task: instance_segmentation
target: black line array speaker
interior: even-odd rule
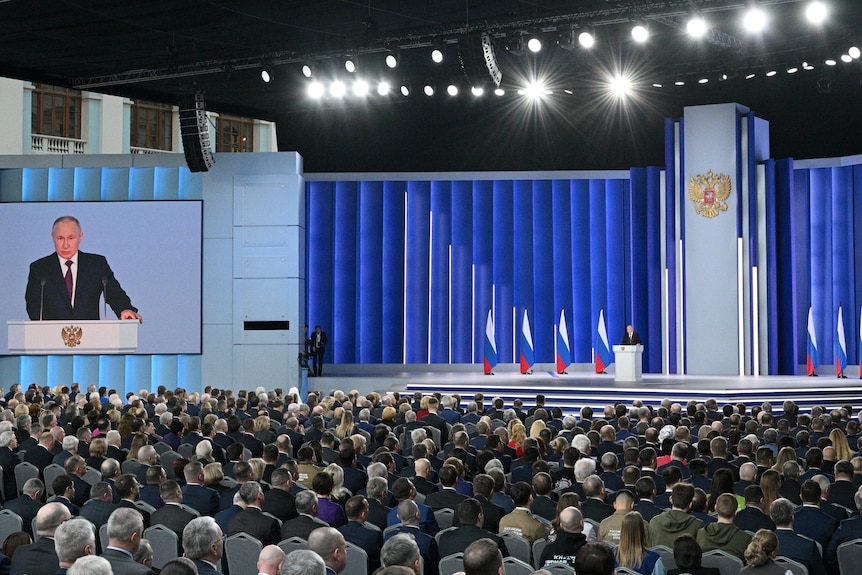
[[[179,107],[181,135],[187,164],[191,172],[206,172],[214,164],[214,160],[211,149],[204,93],[199,91],[192,94],[186,94],[180,95]]]

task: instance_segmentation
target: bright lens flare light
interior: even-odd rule
[[[854,59],[859,59],[861,55],[862,57],[862,52],[858,47],[854,46],[848,50],[848,54]]]
[[[346,92],[346,88],[344,84],[340,81],[334,81],[330,86],[330,93],[333,97],[340,98],[344,96]]]
[[[542,43],[540,39],[533,37],[535,38],[530,38],[527,44],[529,50],[534,53],[541,51],[542,47]]]
[[[823,2],[815,0],[807,5],[805,13],[808,21],[814,24],[821,24],[825,21],[828,14],[826,5]]]
[[[688,34],[694,38],[699,38],[703,37],[707,30],[706,22],[702,18],[698,17],[693,17],[688,21],[687,26],[686,25]]]
[[[358,97],[363,97],[367,95],[369,91],[369,87],[366,81],[361,80],[357,80],[352,87],[353,94]]]
[[[437,63],[441,63],[443,60],[443,55],[442,51],[438,49],[434,49],[431,53],[431,57],[433,62]]]
[[[322,83],[316,81],[309,84],[308,89],[308,94],[310,98],[315,99],[320,99],[324,95],[325,89]]]
[[[646,42],[649,37],[649,33],[645,26],[641,25],[637,25],[632,28],[631,34],[633,39],[637,42],[641,43]]]
[[[523,93],[532,100],[537,100],[542,99],[546,92],[544,84],[537,81],[528,83]]]
[[[753,8],[746,12],[743,21],[743,25],[746,30],[752,33],[758,33],[763,31],[766,25],[766,16],[764,12],[757,8]]]
[[[584,32],[579,33],[578,40],[581,46],[585,48],[592,48],[595,43],[595,37],[589,32]]]
[[[481,97],[484,93],[484,88],[483,88],[479,86],[473,86],[471,89],[472,94],[476,97]]]
[[[386,82],[380,82],[377,87],[377,93],[381,96],[385,96],[389,94],[391,88],[390,85]]]
[[[611,80],[610,87],[611,92],[618,97],[626,97],[630,95],[632,86],[629,78],[622,76],[617,76]]]

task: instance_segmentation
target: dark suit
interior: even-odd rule
[[[387,527],[388,523],[387,521],[389,513],[391,509],[383,504],[379,500],[368,498],[369,506],[369,510],[366,519],[367,522],[372,524],[383,530]]]
[[[614,508],[610,505],[593,498],[586,498],[581,504],[581,510],[584,518],[600,522],[614,514]]]
[[[273,488],[266,492],[265,497],[265,501],[262,507],[262,511],[269,513],[276,517],[283,522],[297,517],[298,515],[295,505],[295,497],[291,494],[281,489]]]
[[[770,530],[775,530],[775,525],[772,519],[758,508],[749,506],[738,512],[734,520],[734,524],[739,528],[743,530],[755,532],[762,528]]]
[[[505,557],[509,555],[508,551],[502,538],[486,529],[471,525],[460,527],[452,531],[447,531],[440,536],[438,552],[441,558],[456,553],[462,552],[472,543],[483,538],[488,538],[498,545],[503,556]]]
[[[35,543],[18,547],[13,554],[10,575],[52,575],[59,567],[59,563],[54,546],[54,539],[49,537],[40,537]]]
[[[24,461],[35,465],[39,470],[39,478],[44,481],[44,476],[43,474],[44,468],[51,464],[54,456],[49,450],[40,444],[32,449],[27,450],[27,452],[24,457]]]
[[[632,332],[630,335],[627,331],[621,339],[621,345],[641,345],[642,343],[641,337],[638,332]]]
[[[156,509],[158,509],[165,505],[164,501],[161,499],[159,485],[149,484],[141,487],[139,494],[139,500],[147,503]]]
[[[779,528],[774,530],[779,543],[778,555],[786,557],[799,562],[806,566],[810,574],[821,573],[826,573],[823,559],[813,540],[796,534],[792,529]],[[824,548],[824,555],[826,551]]]
[[[230,520],[236,515],[244,509],[237,505],[233,505],[227,509],[221,511],[215,515],[214,519],[221,529],[223,534],[228,532]]]
[[[229,536],[242,532],[246,533],[258,539],[263,546],[271,544],[276,544],[281,540],[280,527],[277,520],[263,514],[262,510],[253,506],[249,506],[231,519],[229,523]]]
[[[147,529],[150,525],[151,515],[149,512],[139,508],[132,501],[125,499],[121,499],[116,505],[117,507],[121,507],[133,509],[139,512],[143,518],[144,526]]]
[[[311,375],[318,376],[322,375],[322,371],[326,345],[328,344],[328,339],[326,333],[322,331],[318,332],[316,330],[310,335],[309,342],[309,348],[313,358],[312,371]]]
[[[634,506],[633,510],[640,513],[645,521],[649,522],[654,517],[662,513],[664,510],[648,499],[642,499]]]
[[[208,563],[198,559],[192,560],[197,568],[198,575],[223,575],[215,569]]]
[[[439,488],[436,483],[431,482],[430,480],[420,476],[414,476],[412,479],[413,484],[417,492],[427,496],[439,492]]]
[[[851,510],[855,510],[854,496],[857,490],[853,482],[844,480],[837,480],[830,488],[827,501],[840,505]],[[3,460],[0,460],[1,465]]]
[[[20,461],[17,454],[7,447],[2,447],[0,450],[0,466],[3,470],[3,477],[6,500],[13,499],[17,496],[17,490],[14,469]]]
[[[453,489],[443,489],[434,493],[428,494],[425,498],[424,504],[435,510],[447,508],[457,510],[458,505],[468,497],[459,493]]]
[[[420,530],[418,526],[402,526],[398,529],[394,530],[387,535],[386,540],[399,533],[407,534],[413,537],[419,548],[420,554],[424,561],[424,575],[437,575],[438,571],[439,552],[434,537]]]
[[[375,529],[370,529],[355,521],[348,521],[346,524],[338,528],[347,542],[351,543],[365,550],[367,554],[368,573],[370,574],[380,566],[380,551],[383,542],[382,537],[382,532]]]
[[[556,503],[548,496],[540,496],[538,495],[534,497],[530,510],[533,514],[541,517],[551,522],[556,516]]]
[[[190,484],[182,487],[182,502],[197,511],[202,515],[214,516],[219,510],[219,495],[217,491],[206,486],[195,484]]]
[[[823,549],[827,548],[831,538],[839,525],[839,522],[835,520],[817,507],[804,505],[795,512],[794,517],[793,529],[797,533],[810,538],[820,543]]]
[[[43,504],[38,501],[34,501],[30,496],[23,494],[17,498],[6,502],[5,508],[15,513],[21,517],[23,524],[23,530],[32,536],[32,522],[39,510]]]
[[[178,536],[178,543],[181,544],[184,527],[197,516],[177,504],[171,503],[163,506],[151,514],[151,524],[155,525],[159,524],[175,532]]]
[[[103,289],[103,281],[108,304],[118,318],[123,310],[138,311],[132,305],[129,298],[116,279],[104,256],[79,251],[75,287],[75,307],[72,308],[59,258],[56,252],[31,263],[25,297],[28,315],[31,320],[40,320],[40,306],[43,320],[79,319],[84,320],[97,320],[101,318],[99,304]],[[41,282],[43,278],[45,281],[43,297]]]
[[[97,529],[102,525],[106,523],[110,515],[116,508],[112,502],[106,502],[95,500],[89,500],[80,508],[80,517],[86,518],[95,525]]]
[[[292,537],[298,537],[307,540],[311,531],[320,527],[328,527],[328,524],[318,519],[302,514],[297,517],[284,523],[281,530],[281,538],[286,539]]]

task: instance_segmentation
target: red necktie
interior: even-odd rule
[[[66,285],[70,300],[70,302],[72,301],[73,289],[73,279],[72,275],[71,268],[74,262],[72,260],[68,260],[64,263],[67,267],[66,273],[64,277]]]

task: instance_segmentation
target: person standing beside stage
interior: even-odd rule
[[[632,325],[627,325],[626,332],[622,338],[621,345],[642,345],[642,341],[639,333],[635,332]]]
[[[99,302],[103,292],[107,303],[121,320],[143,320],[116,279],[105,257],[100,255],[80,252],[78,248],[83,237],[80,223],[74,216],[61,216],[54,222],[51,234],[55,249],[54,253],[31,263],[25,297],[28,315],[31,320],[100,320]]]
[[[310,350],[313,360],[312,371],[311,376],[322,376],[323,361],[326,347],[328,340],[326,333],[323,332],[320,325],[316,325],[315,329],[310,338]]]

